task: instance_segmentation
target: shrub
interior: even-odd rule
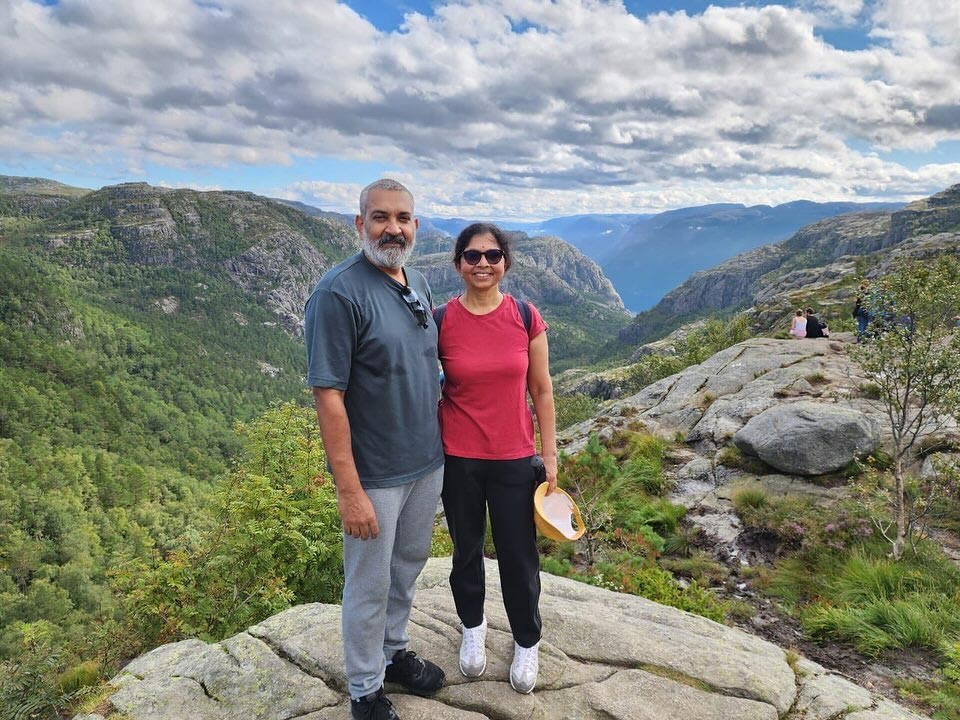
[[[586,394],[579,394],[570,396],[555,396],[556,430],[562,430],[592,417],[596,414],[601,401]]]
[[[621,587],[623,592],[641,596],[662,604],[667,605],[698,614],[721,623],[726,615],[726,605],[708,590],[695,581],[685,588],[680,587],[670,572],[625,553],[620,553],[613,557],[611,562],[598,563],[597,575],[605,586]]]
[[[728,568],[703,554],[697,554],[689,557],[681,558],[675,557],[661,558],[660,563],[663,568],[668,570],[676,576],[680,576],[690,578],[705,586],[718,585],[724,583],[729,576],[730,572]]]
[[[687,528],[679,527],[665,537],[663,551],[668,554],[680,557],[687,557],[691,555],[696,545],[700,538],[701,532],[699,527],[693,526]]]
[[[438,524],[434,526],[431,541],[430,557],[444,557],[451,556],[453,551],[452,539],[447,529]]]
[[[756,511],[766,507],[769,503],[769,498],[765,490],[761,488],[743,488],[735,493],[733,497],[733,504],[738,514],[742,515],[751,511]]]
[[[288,403],[272,409],[253,424],[237,428],[246,443],[245,455],[234,471],[219,488],[211,508],[211,529],[195,538],[185,538],[177,550],[148,564],[138,560],[123,567],[115,576],[115,588],[126,611],[129,633],[145,647],[187,636],[217,641],[298,602],[316,601],[337,602],[342,589],[341,530],[332,481],[317,470],[325,466],[325,456],[313,412]]]
[[[874,400],[880,399],[882,394],[882,389],[880,385],[874,382],[866,381],[860,384],[859,389],[862,397]]]

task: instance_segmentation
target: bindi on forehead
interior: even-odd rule
[[[466,249],[473,249],[484,250],[494,248],[499,249],[499,245],[494,237],[488,233],[487,234],[479,235],[472,238]]]

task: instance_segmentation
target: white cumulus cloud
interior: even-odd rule
[[[960,4],[952,0],[801,0],[787,5],[710,7],[699,15],[666,12],[637,18],[615,0],[478,0],[438,3],[430,16],[410,13],[399,31],[383,32],[340,3],[247,0],[146,2],[66,0],[48,7],[29,0],[0,1],[0,148],[12,165],[32,158],[83,165],[115,154],[126,168],[153,164],[180,169],[234,164],[292,165],[302,158],[332,157],[400,168],[420,187],[424,205],[452,214],[537,216],[584,211],[629,211],[724,200],[751,202],[903,197],[926,194],[960,178],[954,164],[907,167],[884,157],[889,150],[922,152],[960,136]],[[278,191],[329,206],[351,207],[357,188],[317,178]],[[841,50],[820,39],[818,28],[856,22],[870,22],[871,41],[864,50]]]

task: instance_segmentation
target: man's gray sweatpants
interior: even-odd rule
[[[350,697],[356,699],[377,691],[383,683],[386,663],[396,651],[407,648],[409,640],[407,629],[417,579],[429,555],[433,526],[443,481],[443,466],[412,482],[394,487],[366,490],[376,513],[379,530],[377,539],[361,540],[344,534],[343,553],[345,580],[342,603],[342,629],[344,657]]]

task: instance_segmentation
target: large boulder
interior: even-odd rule
[[[758,457],[767,464],[783,472],[796,475],[818,475],[839,470],[855,459],[868,454],[880,445],[880,429],[873,420],[857,410],[819,402],[801,401],[790,404],[775,406],[751,418],[733,437],[734,444],[744,453]]]

